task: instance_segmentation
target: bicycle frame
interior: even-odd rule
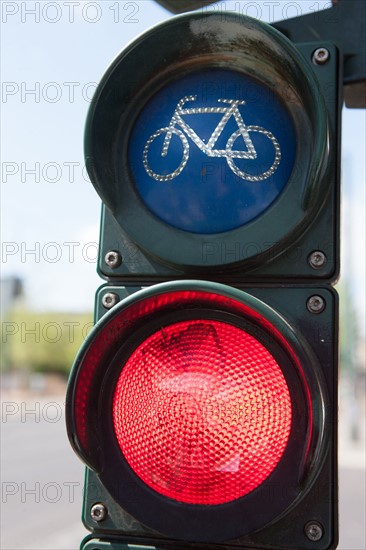
[[[211,107],[183,108],[186,103],[197,100],[197,95],[183,97],[178,103],[170,123],[163,143],[162,154],[164,158],[167,154],[173,133],[172,130],[178,125],[196,145],[200,150],[210,157],[217,157],[249,159],[257,159],[257,153],[254,147],[248,131],[238,107],[247,103],[243,100],[218,99],[218,102],[229,104],[229,107]],[[217,126],[206,144],[189,125],[185,121],[181,116],[194,114],[224,114]],[[241,135],[247,148],[247,151],[243,151],[223,149],[213,149],[231,116],[235,118],[237,124]]]
[[[260,126],[252,125],[246,125],[243,119],[238,107],[247,103],[243,100],[218,99],[218,103],[224,103],[229,106],[183,108],[186,103],[197,99],[196,95],[184,97],[178,102],[168,127],[159,128],[147,141],[143,153],[143,164],[148,175],[159,182],[167,182],[173,180],[182,173],[189,159],[189,143],[187,138],[190,138],[200,151],[210,157],[218,157],[225,158],[232,172],[237,176],[247,181],[258,182],[265,180],[275,172],[281,160],[281,148],[275,136],[268,130]],[[182,158],[176,169],[168,173],[160,173],[151,169],[148,159],[149,148],[156,138],[165,133],[161,153],[161,157],[167,156],[173,134],[180,139],[183,147]],[[234,162],[236,159],[257,160],[257,152],[249,135],[250,131],[260,134],[271,141],[274,151],[273,163],[265,171],[259,166],[260,173],[248,172],[244,170]],[[197,134],[182,117],[195,114],[222,114],[222,117],[206,143]],[[225,149],[215,149],[216,144],[231,116],[235,119],[238,129],[228,138]],[[243,139],[246,151],[232,149],[239,137]]]

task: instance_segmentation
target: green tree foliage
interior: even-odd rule
[[[7,315],[7,319],[2,321],[1,332],[2,355],[1,364],[2,369],[25,368],[33,372],[52,372],[68,375],[78,350],[93,326],[92,314],[42,313],[16,309]]]
[[[337,287],[340,299],[340,369],[352,374],[357,368],[357,353],[359,349],[360,341],[359,321],[357,315],[357,311],[352,298],[349,281],[345,280]]]

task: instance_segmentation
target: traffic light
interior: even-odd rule
[[[169,11],[173,13],[181,13],[207,7],[211,4],[215,3],[216,0],[184,0],[184,3],[180,0],[155,0],[160,4]]]
[[[86,126],[85,155],[89,175],[103,202],[98,272],[108,281],[96,294],[95,327],[81,349],[70,376],[67,399],[67,424],[71,444],[86,466],[83,520],[92,533],[81,546],[86,550],[141,548],[172,549],[334,549],[337,545],[337,361],[338,317],[337,296],[332,287],[339,273],[339,120],[341,91],[338,50],[331,43],[294,44],[270,26],[237,14],[194,13],[174,18],[146,32],[119,55],[103,77],[90,109]]]

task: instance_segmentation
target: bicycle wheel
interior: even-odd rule
[[[156,131],[148,140],[144,148],[143,155],[143,164],[148,175],[157,181],[162,182],[170,181],[179,176],[187,164],[189,157],[189,144],[187,139],[183,132],[175,128],[164,127]],[[179,137],[182,143],[183,150],[182,153],[182,160],[175,170],[167,174],[160,174],[152,170],[148,162],[148,156],[150,148],[153,142],[161,135],[168,132]],[[161,157],[167,156],[167,152],[168,146],[165,150],[164,143],[161,152]]]
[[[275,151],[275,157],[273,163],[270,168],[263,172],[255,175],[247,173],[240,169],[234,162],[235,158],[241,159],[239,158],[245,159],[247,154],[243,152],[241,156],[239,151],[233,151],[232,148],[236,140],[241,134],[241,130],[238,130],[232,134],[227,143],[226,150],[227,155],[226,158],[230,169],[239,177],[248,181],[255,182],[262,181],[273,175],[280,163],[281,157],[281,151],[279,143],[272,133],[262,127],[256,126],[247,126],[247,132],[257,132],[264,135],[271,141]]]

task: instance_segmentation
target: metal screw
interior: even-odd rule
[[[91,517],[94,521],[99,522],[103,521],[106,518],[107,514],[107,510],[105,506],[101,503],[97,503],[92,506],[90,511]]]
[[[314,542],[318,541],[322,538],[323,534],[323,528],[321,524],[317,522],[310,522],[305,525],[305,533],[309,540],[314,541]]]
[[[313,63],[317,65],[323,65],[327,63],[329,61],[330,57],[330,53],[326,48],[322,47],[317,49],[316,49],[313,54],[312,59]]]
[[[110,268],[115,269],[120,266],[122,262],[122,258],[119,252],[113,250],[108,252],[105,256],[105,262]]]
[[[119,297],[117,294],[110,292],[107,293],[102,296],[102,304],[106,309],[110,309],[114,307],[119,301]]]
[[[323,267],[326,263],[327,262],[327,258],[325,254],[321,251],[313,251],[309,256],[308,261],[310,266],[314,269],[319,269]]]
[[[315,295],[309,298],[307,302],[307,308],[311,313],[318,314],[324,311],[325,307],[325,301],[321,296]]]

